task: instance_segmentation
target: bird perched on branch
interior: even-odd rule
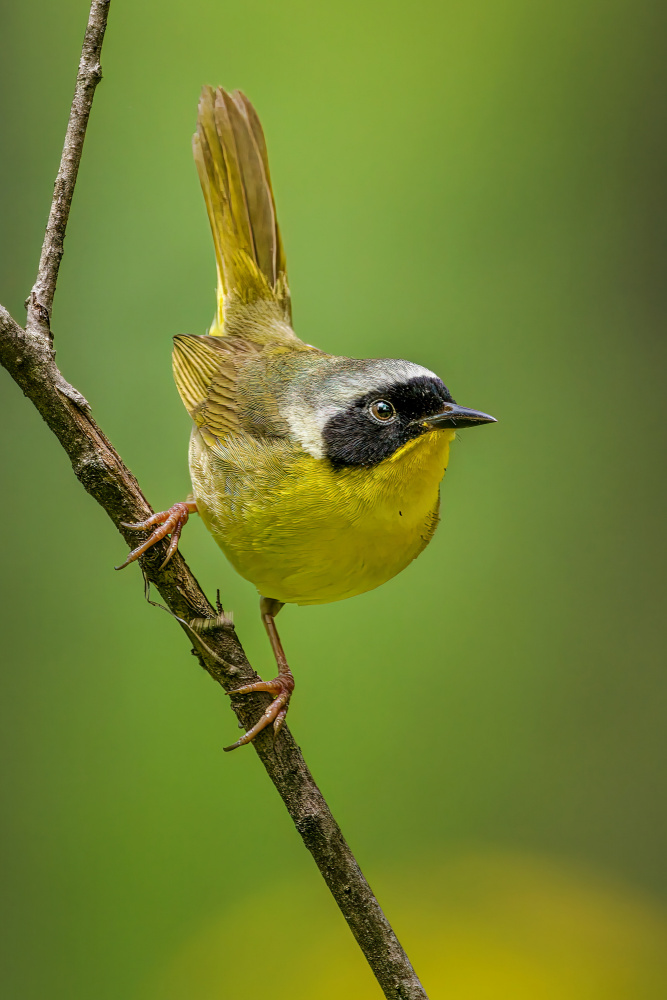
[[[218,284],[216,317],[207,335],[174,337],[173,370],[178,391],[193,422],[189,455],[193,497],[132,527],[156,530],[126,558],[125,567],[169,533],[171,537],[165,562],[172,556],[188,516],[196,511],[234,568],[256,586],[261,596],[260,610],[280,671],[274,680],[246,685],[235,692],[269,691],[274,699],[257,724],[227,750],[247,743],[270,723],[277,734],[285,718],[294,683],[276,628],[275,617],[286,602],[304,605],[338,601],[376,588],[404,569],[428,545],[439,519],[439,486],[448,463],[449,447],[457,429],[495,421],[489,414],[457,405],[441,379],[428,369],[404,360],[346,358],[325,353],[301,341],[293,331],[285,255],[276,216],[265,140],[257,114],[243,93],[203,88],[193,149],[215,244]]]

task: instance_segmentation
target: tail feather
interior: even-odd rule
[[[225,300],[237,295],[243,302],[259,298],[275,301],[284,319],[290,320],[289,293],[287,287],[285,256],[277,221],[269,171],[266,145],[259,118],[247,98],[239,91],[229,94],[221,88],[204,87],[200,98],[197,131],[193,139],[193,149],[214,240],[218,275],[218,308],[217,325],[222,329]]]

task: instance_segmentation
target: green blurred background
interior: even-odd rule
[[[53,318],[58,360],[159,510],[186,495],[188,421],[170,377],[170,340],[178,332],[204,333],[214,308],[214,254],[189,145],[202,83],[243,88],[265,123],[299,335],[329,351],[357,356],[406,356],[439,372],[460,402],[495,414],[499,425],[463,434],[453,449],[439,532],[421,559],[383,589],[341,604],[285,611],[279,621],[298,685],[289,723],[349,840],[434,999],[659,1000],[667,995],[665,762],[667,681],[663,652],[664,361],[667,114],[666,7],[651,0],[487,0],[307,3],[113,0],[103,65],[73,206]],[[191,657],[177,626],[143,601],[139,570],[114,573],[125,543],[75,480],[60,446],[2,371],[2,719],[3,996],[11,1000],[226,1000],[380,995],[252,750],[222,755],[236,731],[227,703]],[[19,320],[35,273],[87,15],[86,0],[3,3],[0,299]],[[210,594],[219,586],[252,661],[265,676],[273,670],[252,587],[236,577],[199,523],[190,523],[181,548]]]

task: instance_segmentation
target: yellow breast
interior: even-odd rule
[[[253,439],[238,439],[214,450],[206,445],[197,431],[193,432],[190,454],[191,473],[198,510],[208,528],[236,570],[255,585],[262,595],[287,603],[312,604],[332,602],[371,590],[393,577],[421,552],[432,536],[438,521],[439,485],[446,468],[453,431],[438,430],[416,438],[380,464],[370,468],[356,467],[334,470],[326,460],[318,460],[286,441],[260,442]]]

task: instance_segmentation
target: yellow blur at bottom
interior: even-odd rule
[[[481,853],[407,869],[404,865],[385,873],[374,873],[373,885],[431,1000],[664,1000],[667,996],[667,913],[635,890],[547,860],[515,855]],[[278,884],[256,900],[239,905],[234,914],[212,919],[188,940],[142,994],[144,1000],[252,1000],[265,996],[278,1000],[381,1000],[382,994],[333,904],[312,873],[314,885]]]

